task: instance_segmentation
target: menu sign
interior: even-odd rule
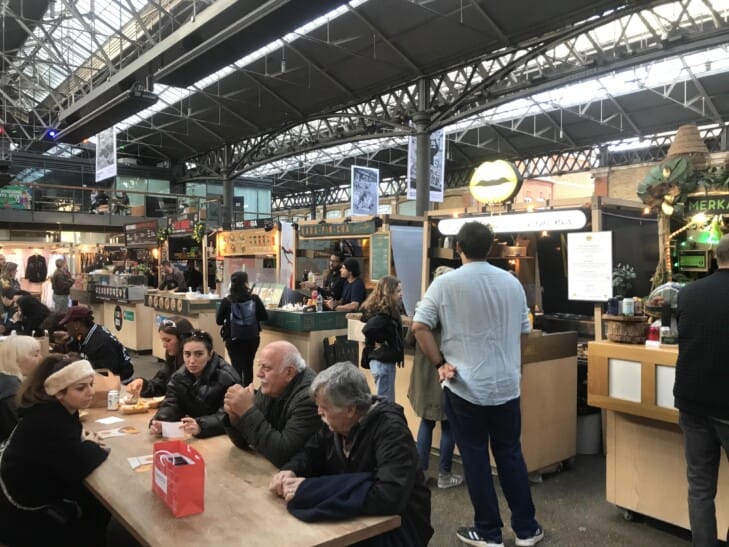
[[[149,221],[140,223],[126,225],[124,226],[125,236],[125,242],[127,247],[138,246],[157,246],[157,234],[158,228],[157,221]]]
[[[313,224],[299,225],[298,231],[300,237],[321,237],[333,236],[364,235],[374,233],[376,229],[374,220],[369,221],[329,224]]]
[[[384,276],[389,275],[390,265],[390,236],[386,233],[381,234],[372,234],[371,239],[370,279],[374,282],[378,280]]]
[[[605,301],[612,296],[612,231],[604,232],[580,232],[567,234],[568,280],[568,296],[569,300],[594,301]]]
[[[276,232],[263,229],[250,229],[252,230],[232,231],[219,232],[217,236],[216,249],[218,256],[265,255],[274,254],[277,252],[276,245]]]
[[[180,216],[173,220],[170,226],[171,233],[175,234],[186,233],[191,233],[193,229],[195,222],[196,214],[190,214],[188,215]]]

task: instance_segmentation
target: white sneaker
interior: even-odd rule
[[[522,538],[516,537],[515,543],[517,547],[529,547],[537,545],[544,537],[544,531],[540,526],[535,532],[533,536],[526,538]]]
[[[501,541],[491,541],[484,538],[472,527],[462,527],[457,530],[457,538],[462,542],[466,544],[478,547],[504,547],[504,543]]]
[[[458,485],[462,484],[464,479],[462,475],[451,473],[439,473],[438,477],[437,486],[441,489],[445,489],[460,486]]]

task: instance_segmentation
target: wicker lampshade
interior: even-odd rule
[[[678,156],[685,156],[689,157],[694,168],[698,170],[703,170],[707,168],[709,151],[701,137],[697,126],[692,124],[679,127],[673,142],[669,148],[667,154],[667,159]]]

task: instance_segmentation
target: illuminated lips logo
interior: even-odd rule
[[[513,164],[502,160],[497,160],[492,162],[484,162],[474,171],[469,184],[470,191],[474,198],[481,203],[489,204],[502,203],[508,201],[518,193],[522,183],[521,176]]]

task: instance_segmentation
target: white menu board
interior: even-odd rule
[[[567,234],[568,250],[568,300],[593,301],[605,301],[613,295],[612,278],[612,232],[575,232]]]

